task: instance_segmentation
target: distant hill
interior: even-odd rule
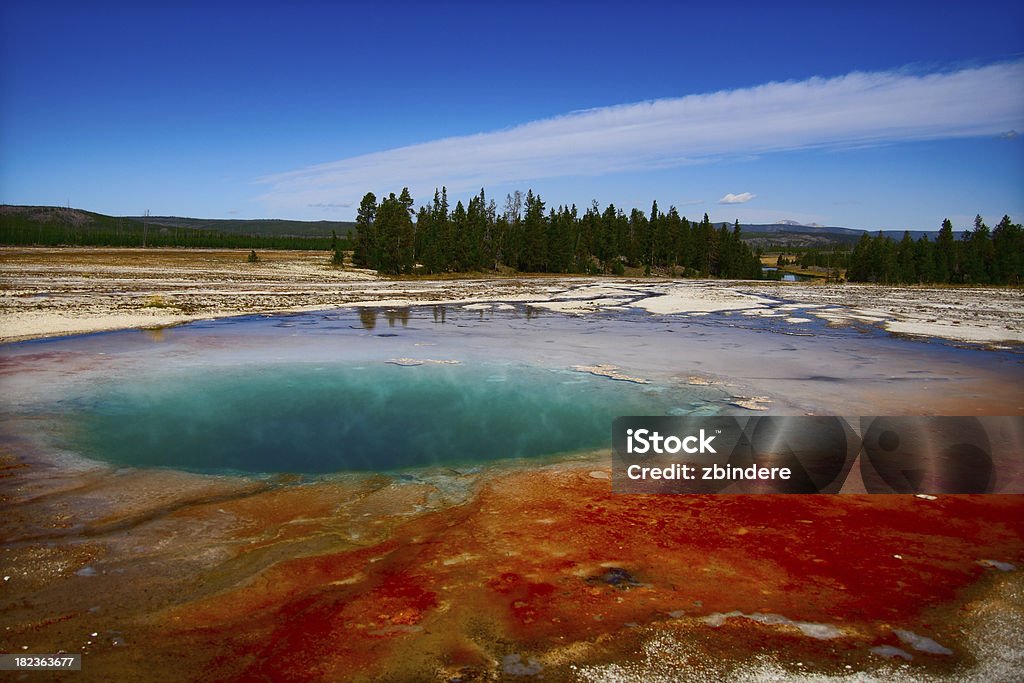
[[[741,231],[751,233],[783,233],[800,234],[841,235],[858,237],[865,231],[858,229],[813,225],[804,225],[790,221],[768,224],[740,224]],[[732,224],[724,223],[728,226]]]
[[[354,226],[352,222],[200,219],[169,217],[116,217],[68,207],[0,205],[0,244],[19,245],[144,246],[210,247],[219,248],[302,249],[327,250],[331,245],[332,231],[336,231],[340,239],[344,239]]]
[[[823,248],[855,244],[864,231],[840,227],[810,226],[787,221],[773,224],[740,224],[742,239],[752,247],[761,247],[767,249],[774,247],[801,248]],[[727,227],[731,224],[724,223]]]
[[[855,244],[865,232],[876,235],[878,231],[812,224],[803,224],[793,221],[782,221],[777,223],[767,224],[740,224],[743,240],[752,246],[766,248],[777,246],[806,248],[851,245]],[[911,230],[910,234],[912,239],[916,240],[927,234],[933,240],[938,231],[929,231]],[[904,230],[882,230],[882,234],[897,240],[902,239]],[[716,223],[715,227],[731,227],[731,223]]]
[[[27,220],[40,224],[65,224],[70,226],[87,228],[111,222],[116,223],[122,219],[80,209],[51,206],[25,206],[0,204],[0,220],[9,221],[21,219]],[[124,219],[130,223],[132,219]]]
[[[273,236],[308,237],[331,237],[334,230],[340,238],[347,235],[355,228],[355,223],[350,221],[306,221],[271,219],[206,219],[170,216],[151,216],[147,217],[133,216],[130,220],[170,227],[209,230],[227,234]]]

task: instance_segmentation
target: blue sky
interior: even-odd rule
[[[963,227],[979,212],[993,225],[1004,212],[1024,220],[1024,2],[758,3],[623,3],[616,7],[587,3],[200,3],[5,2],[0,10],[0,202],[70,205],[105,213],[349,220],[362,193],[412,189],[418,203],[429,199],[435,185],[447,184],[457,199],[484,187],[499,203],[509,190],[532,187],[551,205],[597,201],[625,207],[676,204],[684,215],[750,222],[788,220],[873,229],[934,229],[946,215]]]

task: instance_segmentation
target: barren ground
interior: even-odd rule
[[[994,345],[1024,342],[1024,293],[1021,289],[904,287],[787,283],[567,277],[561,276],[480,279],[386,280],[367,270],[331,267],[324,252],[263,252],[257,265],[245,262],[246,250],[120,249],[85,248],[0,248],[0,342],[122,328],[162,326],[200,319],[244,314],[318,309],[349,305],[399,305],[412,303],[521,301],[576,314],[632,304],[656,313],[704,313],[720,310],[743,310],[746,315],[780,316],[788,309],[779,302],[796,302],[810,315],[838,324],[873,324],[894,332]]]

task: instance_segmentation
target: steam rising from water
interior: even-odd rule
[[[609,446],[611,421],[618,415],[663,414],[687,403],[681,393],[565,371],[498,364],[401,367],[393,365],[294,364],[265,367],[246,366],[158,379],[144,378],[102,389],[78,401],[69,446],[93,458],[124,465],[163,466],[206,472],[281,472],[324,473],[349,470],[384,471],[420,466],[465,464],[504,458],[537,456]]]

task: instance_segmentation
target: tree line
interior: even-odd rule
[[[9,213],[0,216],[0,244],[11,245],[62,246],[148,247],[223,248],[238,248],[272,250],[324,250],[349,247],[346,239],[336,237],[303,237],[297,236],[226,233],[217,231],[187,228],[177,228],[151,224],[147,225],[137,220],[98,216],[88,223],[77,225],[57,220],[50,222],[39,221],[23,215]]]
[[[864,234],[851,252],[847,272],[849,281],[890,283],[1012,284],[1019,285],[1024,281],[1024,232],[1020,223],[1014,224],[1006,214],[994,229],[990,229],[979,214],[975,219],[973,229],[965,231],[959,239],[955,238],[951,222],[946,218],[934,241],[926,235],[915,241],[907,231],[899,242],[880,233],[876,236]]]
[[[739,225],[714,227],[706,213],[700,222],[691,222],[673,207],[663,212],[654,201],[649,213],[635,208],[628,213],[610,204],[602,209],[596,201],[581,214],[575,205],[548,209],[539,194],[515,192],[507,195],[501,211],[483,189],[465,205],[460,200],[451,208],[445,187],[435,191],[433,200],[415,210],[407,187],[397,196],[392,192],[380,202],[372,191],[364,196],[357,211],[353,263],[389,274],[498,271],[503,269],[542,273],[624,274],[626,267],[641,268],[649,275],[653,268],[679,275],[749,279],[762,277],[759,256],[742,241]]]

